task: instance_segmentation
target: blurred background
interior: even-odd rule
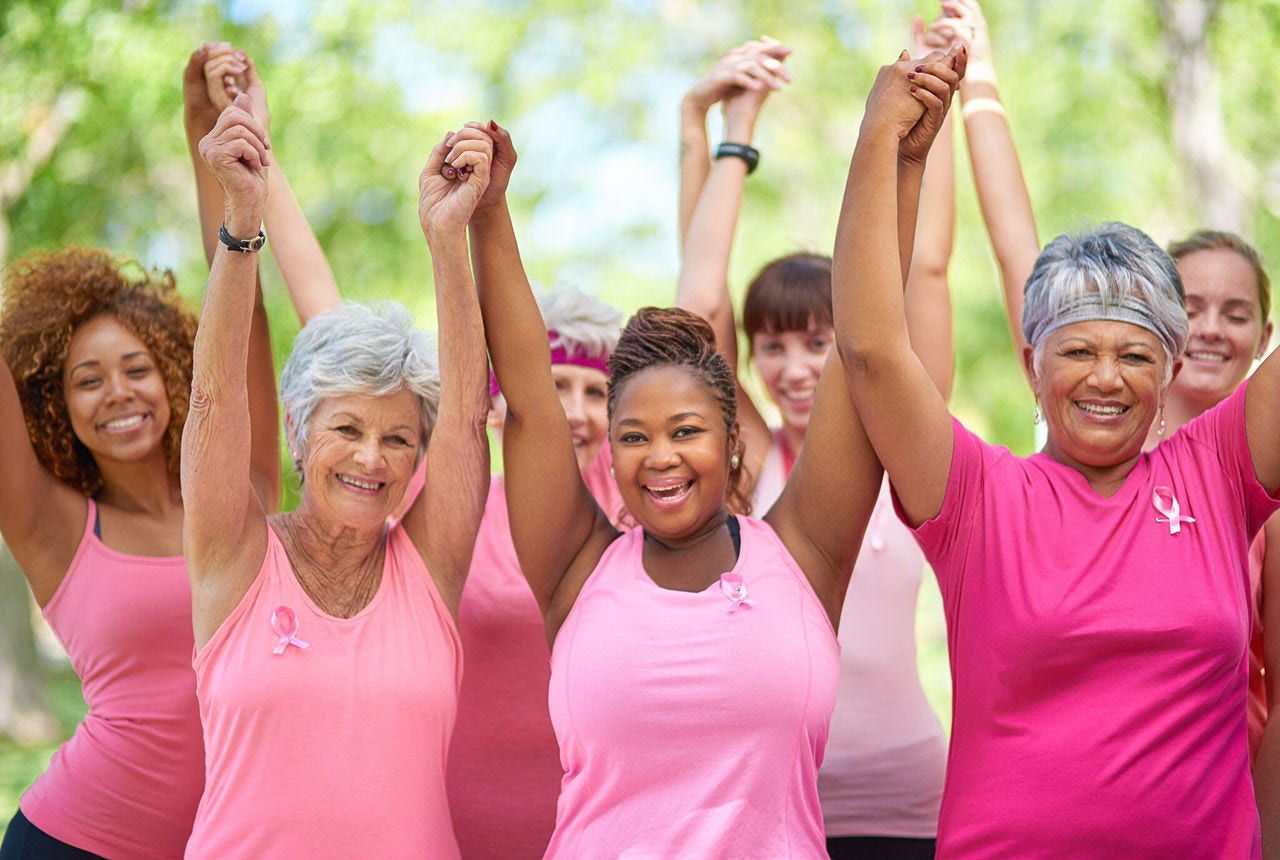
[[[432,328],[430,264],[416,216],[416,178],[432,143],[465,121],[494,118],[511,130],[521,158],[510,194],[526,264],[536,281],[572,283],[625,309],[672,302],[679,259],[676,218],[678,102],[686,89],[728,48],[764,32],[793,46],[793,84],[766,104],[756,135],[762,166],[749,180],[730,280],[736,295],[764,261],[798,248],[829,253],[847,167],[866,93],[877,68],[909,44],[909,15],[937,16],[937,3],[926,0],[481,0],[477,2],[198,0],[0,0],[0,261],[72,244],[96,245],[175,272],[184,293],[197,304],[206,277],[183,127],[180,79],[189,54],[204,41],[229,40],[256,60],[269,97],[272,144],[348,298],[399,298]],[[1033,201],[1041,240],[1103,220],[1127,220],[1164,244],[1200,226],[1237,230],[1255,242],[1269,262],[1280,262],[1280,102],[1269,67],[1280,51],[1280,0],[990,0],[984,5],[1003,97]],[[957,234],[951,269],[958,359],[953,408],[971,428],[1023,455],[1032,451],[1031,399],[1009,344],[995,268],[972,189],[962,130],[957,127]],[[79,687],[47,633],[32,625],[25,582],[6,556],[0,567],[0,812],[6,822],[23,791],[82,713]],[[945,724],[949,724],[949,679],[937,590],[930,582],[920,604],[921,673]],[[298,325],[269,254],[263,255],[263,275],[278,360],[287,355]]]

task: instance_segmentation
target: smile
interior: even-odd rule
[[[644,489],[654,501],[666,504],[677,504],[683,501],[691,492],[693,481],[685,481],[680,483],[663,486],[655,486],[645,485]]]
[[[1113,417],[1121,415],[1127,412],[1130,407],[1122,404],[1108,404],[1073,401],[1075,406],[1087,414],[1100,417]]]
[[[375,492],[383,486],[383,482],[362,480],[357,478],[345,475],[339,474],[336,479],[345,485],[367,492]]]
[[[106,433],[120,433],[127,432],[139,426],[146,421],[147,416],[139,414],[123,417],[110,420],[99,425],[99,430]]]
[[[1184,353],[1186,358],[1196,361],[1214,363],[1225,363],[1229,360],[1227,356],[1219,353],[1200,351],[1187,351]]]

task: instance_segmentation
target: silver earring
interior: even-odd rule
[[[740,465],[740,458],[736,452],[732,454],[729,460],[730,470],[736,470]]]
[[[1166,421],[1163,412],[1163,403],[1160,408],[1160,413],[1159,422],[1157,430],[1157,436],[1163,436],[1166,429]]]
[[[616,478],[616,473],[614,467],[611,466],[609,471],[612,478]]]
[[[1032,415],[1033,424],[1038,425],[1042,422],[1043,419],[1038,401],[1037,401]]]

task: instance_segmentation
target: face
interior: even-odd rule
[[[752,336],[752,353],[754,363],[769,396],[778,407],[785,425],[801,429],[806,429],[813,404],[819,378],[834,339],[832,327],[815,325],[804,331],[792,331],[777,333],[758,332]]]
[[[1183,357],[1183,369],[1174,387],[1175,392],[1207,407],[1227,397],[1245,378],[1253,361],[1262,356],[1271,333],[1271,323],[1263,319],[1258,298],[1258,285],[1253,268],[1242,256],[1228,249],[1210,249],[1186,254],[1176,262],[1184,283],[1190,333]]]
[[[557,364],[552,366],[552,374],[558,395],[570,426],[576,458],[580,470],[586,470],[595,459],[608,435],[607,398],[608,377],[598,369],[567,364]]]
[[[74,434],[90,451],[100,466],[106,461],[138,462],[152,457],[164,458],[163,440],[167,432],[171,416],[169,399],[163,378],[153,354],[129,328],[113,316],[98,316],[82,324],[71,336],[63,372],[64,396]]]
[[[379,524],[396,512],[414,472],[421,436],[421,411],[418,397],[406,388],[389,395],[344,395],[327,398],[318,404],[312,416],[303,464],[305,479],[303,486],[304,497],[314,505],[350,524]]]
[[[1107,468],[1137,456],[1162,403],[1166,358],[1161,342],[1148,330],[1128,323],[1112,321],[1086,321],[1059,327],[1045,338],[1041,370],[1036,375],[1030,346],[1024,356],[1049,429],[1048,451],[1057,461],[1078,467]]]
[[[686,368],[667,365],[648,369],[632,376],[617,394],[610,437],[616,481],[630,514],[652,535],[671,541],[698,536],[709,527],[718,527],[725,515],[725,498],[729,473],[729,457],[737,444],[736,431],[727,433],[721,406],[707,386]]]

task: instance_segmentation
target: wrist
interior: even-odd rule
[[[746,173],[751,174],[758,165],[760,157],[759,151],[750,145],[726,140],[717,147],[715,154],[715,162],[728,161],[736,161],[745,165]]]
[[[715,102],[689,92],[682,98],[680,108],[682,118],[688,120],[703,121]]]
[[[261,230],[264,218],[264,206],[241,206],[233,207],[229,205],[224,208],[223,225],[230,236],[236,239],[250,239],[258,234]]]

